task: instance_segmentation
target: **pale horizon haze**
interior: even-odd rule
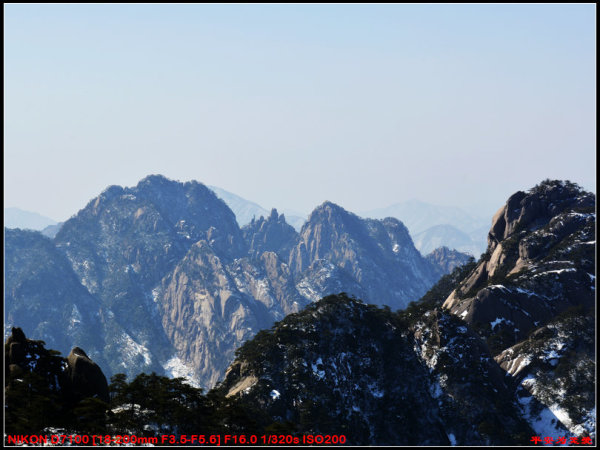
[[[590,4],[486,5],[322,4],[178,4],[4,4],[4,205],[40,213],[60,222],[70,217],[109,185],[132,186],[151,173],[182,181],[194,180],[217,186],[268,208],[291,209],[307,213],[327,199],[355,213],[414,199],[435,204],[457,206],[482,216],[495,212],[514,191],[528,189],[546,178],[570,180],[595,193],[596,178],[596,5]]]

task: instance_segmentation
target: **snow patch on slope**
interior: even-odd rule
[[[196,388],[200,387],[199,383],[196,377],[194,369],[189,366],[182,361],[179,357],[175,355],[166,362],[163,365],[166,375],[172,378],[184,378],[186,383]]]
[[[135,342],[127,333],[123,332],[116,340],[123,356],[123,361],[120,365],[126,368],[131,367],[139,363],[139,357],[143,357],[144,364],[150,365],[153,360],[149,351],[146,347]]]

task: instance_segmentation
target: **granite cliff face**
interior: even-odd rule
[[[55,244],[69,259],[84,285],[107,305],[115,308],[114,314],[127,313],[134,309],[147,310],[143,294],[155,287],[162,277],[171,270],[196,241],[205,240],[224,257],[232,258],[245,252],[245,245],[234,216],[227,206],[202,184],[196,182],[182,183],[174,182],[160,176],[148,176],[133,188],[109,187],[75,216],[66,222],[56,236]]]
[[[488,237],[488,250],[474,269],[444,301],[444,308],[470,325],[486,341],[496,360],[509,373],[513,392],[532,427],[540,434],[556,432],[555,427],[580,435],[594,432],[595,410],[592,379],[595,368],[595,352],[591,345],[595,312],[595,195],[584,191],[577,185],[567,182],[547,180],[529,191],[515,193],[494,217]]]
[[[595,196],[570,183],[546,181],[527,192],[519,192],[513,195],[494,217],[488,237],[488,249],[471,275],[459,285],[445,301],[444,307],[471,324],[478,324],[486,327],[485,334],[499,336],[503,330],[509,330],[511,335],[505,337],[506,344],[512,344],[526,337],[530,330],[545,323],[570,307],[580,305],[593,308],[595,295],[594,281],[595,277]]]
[[[198,182],[178,183],[159,176],[148,176],[131,189],[112,185],[63,225],[54,240],[57,249],[68,258],[82,285],[101,303],[113,320],[121,325],[123,332],[109,336],[105,347],[121,355],[110,363],[114,371],[125,371],[131,375],[144,371],[163,371],[164,364],[173,356],[174,349],[161,325],[160,311],[151,292],[160,285],[162,278],[171,272],[196,241],[208,242],[226,260],[245,252],[245,244],[232,212],[211,190]]]
[[[198,241],[171,273],[163,278],[161,285],[155,289],[156,301],[161,306],[162,326],[175,349],[179,364],[193,368],[198,384],[211,387],[218,381],[233,358],[235,349],[260,330],[330,293],[343,291],[394,307],[404,306],[412,294],[417,298],[441,275],[436,266],[423,259],[415,249],[405,228],[395,218],[382,221],[363,220],[329,202],[314,210],[299,236],[274,209],[268,218],[261,217],[242,229],[247,245],[247,254],[232,261],[224,258],[205,241]]]
[[[237,289],[234,279],[210,246],[204,240],[196,243],[171,274],[165,278],[159,298],[163,326],[168,338],[177,351],[177,357],[194,365],[196,376],[206,384],[211,385],[215,383],[233,355],[233,351],[244,341],[272,322],[265,305]]]

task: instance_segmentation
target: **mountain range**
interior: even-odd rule
[[[488,221],[473,217],[459,208],[435,205],[415,200],[414,200],[359,214],[362,217],[379,218],[394,217],[406,224],[418,250],[425,256],[436,248],[444,246],[477,257],[486,250],[486,234],[489,227]],[[36,214],[14,208],[6,208],[5,213],[5,226],[9,228],[17,228],[38,230],[52,239],[63,224]],[[268,217],[270,211],[251,201],[216,186],[207,186],[221,198],[234,213],[239,226],[242,227],[263,216]],[[287,221],[298,233],[308,216],[296,211],[283,209]]]
[[[469,232],[476,230],[480,227],[489,224],[487,219],[473,216],[460,208],[452,206],[445,206],[435,205],[418,200],[414,199],[398,203],[385,207],[359,213],[363,217],[379,219],[387,217],[395,217],[402,221],[413,234],[419,233],[433,226],[447,224],[459,229]]]
[[[546,180],[527,192],[516,192],[494,216],[489,234],[487,251],[477,263],[471,261],[440,280],[423,298],[395,314],[341,295],[327,297],[260,333],[242,346],[217,391],[248,409],[255,405],[265,415],[264,423],[289,421],[305,433],[337,433],[346,435],[354,445],[530,445],[535,437],[556,443],[579,442],[579,437],[591,444],[596,435],[595,380],[595,196],[568,182]]]
[[[363,219],[328,201],[316,208],[298,233],[275,210],[239,229],[232,211],[200,182],[179,183],[151,175],[132,188],[109,187],[62,227],[53,240],[33,231],[6,230],[6,326],[23,324],[28,333],[62,345],[83,343],[90,358],[111,372],[135,373],[158,369],[174,375],[187,375],[205,388],[214,386],[207,398],[216,409],[229,411],[218,427],[256,433],[343,434],[352,445],[529,445],[535,437],[595,439],[595,196],[570,182],[546,180],[528,191],[514,193],[492,218],[486,252],[476,261],[448,248],[439,248],[425,258],[415,249],[405,226],[396,219]]]
[[[210,388],[218,381],[233,358],[234,350],[257,332],[326,295],[344,291],[375,304],[401,308],[424,294],[440,277],[460,262],[449,254],[426,260],[415,248],[406,228],[398,219],[363,219],[328,201],[314,209],[299,233],[275,210],[240,228],[231,209],[210,189],[198,182],[180,183],[155,175],[144,178],[133,188],[110,186],[62,225],[53,240],[35,231],[5,229],[6,271],[6,308],[5,333],[14,325],[22,327],[27,334],[65,352],[72,346],[66,344],[75,337],[88,354],[111,374],[123,371],[131,375],[144,371],[186,375],[201,386]]]

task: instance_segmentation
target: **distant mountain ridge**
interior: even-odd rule
[[[240,227],[247,225],[253,220],[258,220],[261,216],[265,218],[269,216],[269,211],[257,204],[216,186],[207,186],[217,194],[217,196],[224,200],[234,213]],[[306,220],[306,216],[294,211],[284,210],[283,212],[286,216],[286,221],[298,231]]]
[[[44,235],[52,239],[54,238],[64,223],[65,222],[60,222],[54,225],[50,225],[42,229],[41,232]]]
[[[426,259],[439,268],[441,275],[449,274],[457,268],[475,260],[472,256],[446,247],[439,247],[434,250],[425,256]]]
[[[377,218],[394,217],[400,220],[407,226],[416,246],[424,256],[439,247],[446,247],[470,254],[477,258],[485,251],[487,232],[489,228],[489,220],[474,216],[457,207],[451,206],[439,206],[413,199],[386,207],[364,212],[359,215],[363,217]]]
[[[13,207],[4,208],[4,226],[7,228],[15,228],[36,230],[40,231],[49,226],[56,225],[56,221],[35,212],[28,211]]]
[[[424,255],[439,247],[445,246],[477,256],[484,252],[486,235],[489,225],[486,220],[483,226],[481,219],[474,219],[459,208],[451,207],[441,207],[414,200],[360,214],[360,216],[382,219],[386,217],[396,217],[407,225],[417,247]],[[234,213],[239,226],[242,227],[261,217],[268,217],[269,211],[256,203],[245,199],[237,195],[215,186],[208,186],[219,198],[223,199]],[[51,219],[43,218],[51,221],[46,226],[44,222],[32,222],[21,218],[22,213],[33,214],[36,218],[38,213],[30,213],[14,208],[7,208],[20,211],[21,217],[16,217],[14,213],[8,213],[5,209],[5,216],[10,217],[8,228],[22,228],[40,230],[48,237],[53,238],[64,222],[56,223]],[[283,209],[287,221],[298,233],[308,217],[299,212]]]
[[[451,225],[435,225],[413,236],[414,243],[422,254],[427,254],[440,247],[448,247],[463,252],[468,253],[475,257],[478,257],[485,252],[486,246],[487,226],[486,231],[476,230],[470,234],[466,233]]]
[[[385,207],[359,213],[360,216],[378,219],[382,219],[386,217],[394,217],[402,221],[413,236],[430,228],[437,225],[450,225],[462,231],[467,233],[487,225],[489,227],[489,220],[473,216],[460,208],[452,206],[439,206],[413,199]]]

